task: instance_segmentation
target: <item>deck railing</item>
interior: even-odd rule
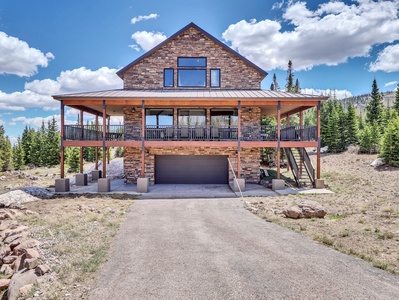
[[[152,141],[232,141],[238,140],[238,127],[196,126],[151,126],[149,125],[145,127],[144,136],[145,140]],[[133,141],[142,139],[142,129],[141,125],[133,124],[127,125],[111,125],[106,127],[105,141]],[[78,140],[99,141],[103,141],[103,127],[99,125],[97,131],[95,126],[91,125],[65,125],[64,132],[66,140]],[[241,126],[241,140],[246,141],[276,141],[278,136],[277,133],[277,126],[264,125],[260,126]],[[317,134],[317,127],[313,126],[302,128],[292,126],[281,128],[280,135],[282,141],[312,141],[316,140]]]

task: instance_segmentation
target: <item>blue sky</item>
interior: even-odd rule
[[[52,100],[51,95],[64,93],[121,88],[123,83],[114,73],[192,21],[270,73],[261,86],[269,90],[274,72],[281,88],[285,87],[286,69],[289,58],[293,61],[295,76],[299,81],[303,92],[327,94],[330,89],[336,89],[338,98],[370,92],[372,81],[376,77],[381,92],[395,90],[399,77],[399,0],[385,1],[301,1],[229,0],[176,1],[144,0],[67,0],[52,1],[44,0],[0,0],[0,124],[4,125],[6,132],[14,141],[26,125],[35,127],[55,116],[58,121],[60,117],[58,101]],[[76,123],[77,112],[71,109],[67,113],[67,122]]]

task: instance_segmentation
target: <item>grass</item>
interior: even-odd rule
[[[93,283],[95,275],[102,263],[106,260],[112,239],[116,235],[121,223],[125,218],[127,208],[132,204],[132,200],[115,200],[105,197],[89,199],[85,197],[78,198],[63,198],[41,201],[40,215],[28,215],[20,217],[18,221],[31,227],[32,237],[42,242],[42,247],[43,256],[56,276],[53,282],[44,282],[40,284],[41,299],[64,299],[66,294],[71,294],[70,299],[81,299],[88,290],[87,287]],[[81,205],[91,209],[81,210]],[[82,288],[72,288],[77,284]],[[34,210],[34,207],[28,209]]]

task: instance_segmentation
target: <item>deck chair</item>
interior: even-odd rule
[[[196,127],[195,130],[195,134],[196,140],[204,140],[204,128],[202,127]]]
[[[186,126],[182,126],[181,128],[180,137],[186,139],[190,138],[189,137],[189,128]]]
[[[165,138],[169,140],[174,138],[173,137],[174,132],[173,127],[166,127],[165,134]]]
[[[212,139],[219,139],[219,128],[215,127],[212,127],[211,129],[211,133]]]

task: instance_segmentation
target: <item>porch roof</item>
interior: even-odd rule
[[[160,100],[183,100],[187,99],[192,100],[248,100],[296,100],[327,100],[328,97],[317,95],[313,95],[290,93],[281,91],[261,90],[242,90],[238,89],[220,90],[198,89],[163,89],[155,90],[133,89],[116,89],[114,90],[110,90],[90,92],[86,92],[58,95],[54,95],[53,98],[57,100],[78,100]]]

